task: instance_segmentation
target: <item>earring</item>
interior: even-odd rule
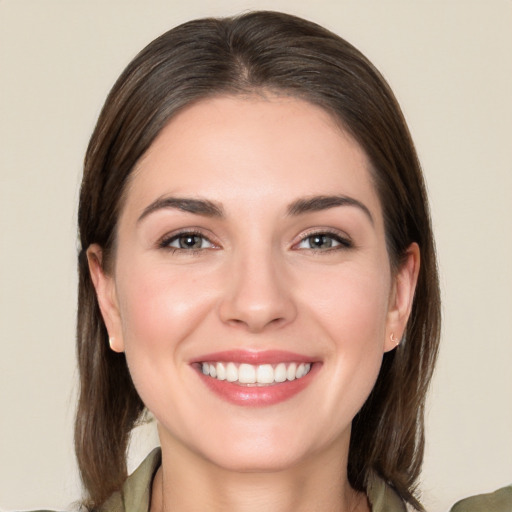
[[[400,341],[399,339],[395,338],[395,337],[394,333],[391,333],[390,338],[391,342],[395,345],[395,347],[399,345]]]
[[[114,350],[113,345],[115,340],[114,337],[109,337],[109,345],[111,350]]]

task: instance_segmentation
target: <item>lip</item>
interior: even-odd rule
[[[321,367],[321,363],[317,359],[303,355],[285,351],[249,351],[231,350],[229,351],[217,352],[204,355],[191,361],[192,366],[195,367],[197,375],[209,390],[225,401],[240,406],[262,407],[277,404],[290,399],[306,388],[313,380]],[[312,363],[312,367],[308,374],[301,378],[290,381],[263,386],[242,385],[238,383],[232,383],[225,380],[220,380],[204,375],[199,368],[200,362],[226,362],[243,363],[256,365],[267,364],[289,363],[293,362],[300,363]]]
[[[287,351],[277,350],[255,351],[230,350],[206,354],[192,360],[191,363],[214,362],[230,362],[252,364],[256,365],[267,364],[277,364],[282,362],[287,363],[296,362],[300,363],[317,362],[316,358]]]

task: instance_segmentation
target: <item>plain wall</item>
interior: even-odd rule
[[[0,509],[64,508],[81,496],[72,448],[72,422],[75,400],[74,330],[76,299],[76,207],[83,153],[106,94],[125,65],[145,44],[174,25],[195,17],[236,14],[249,9],[276,9],[307,17],[335,31],[361,49],[387,77],[405,112],[423,165],[430,194],[442,282],[444,321],[440,359],[430,396],[427,421],[427,447],[421,485],[427,510],[442,511],[464,495],[487,491],[512,482],[512,16],[511,0],[382,1],[210,0],[105,0],[2,0],[0,8]],[[138,434],[131,457],[132,468],[156,441],[150,430]]]

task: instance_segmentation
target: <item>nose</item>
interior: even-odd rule
[[[291,283],[281,262],[270,251],[266,254],[259,253],[238,258],[229,269],[229,273],[226,278],[225,289],[219,309],[220,318],[225,323],[243,328],[252,333],[257,333],[273,327],[281,327],[293,321],[297,315],[296,305],[292,297]]]

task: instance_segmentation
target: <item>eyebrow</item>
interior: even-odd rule
[[[208,217],[225,218],[223,206],[210,200],[202,199],[183,198],[166,196],[158,198],[144,209],[136,222],[139,222],[152,213],[161,209],[175,209],[194,214]],[[291,216],[298,216],[307,213],[320,211],[336,207],[345,206],[357,207],[367,216],[372,224],[374,224],[374,219],[369,209],[361,202],[354,198],[342,195],[321,195],[298,199],[290,204],[287,209],[287,214]]]
[[[363,203],[356,199],[348,196],[340,195],[321,195],[298,199],[288,206],[288,215],[295,216],[310,212],[314,212],[342,206],[347,206],[359,208],[369,219],[372,224],[374,224],[374,220],[370,211]]]
[[[161,209],[175,209],[194,214],[210,217],[216,217],[220,218],[224,217],[224,212],[222,206],[211,201],[202,199],[183,198],[175,197],[161,197],[156,200],[146,207],[138,219],[137,222],[141,221],[150,214]]]

